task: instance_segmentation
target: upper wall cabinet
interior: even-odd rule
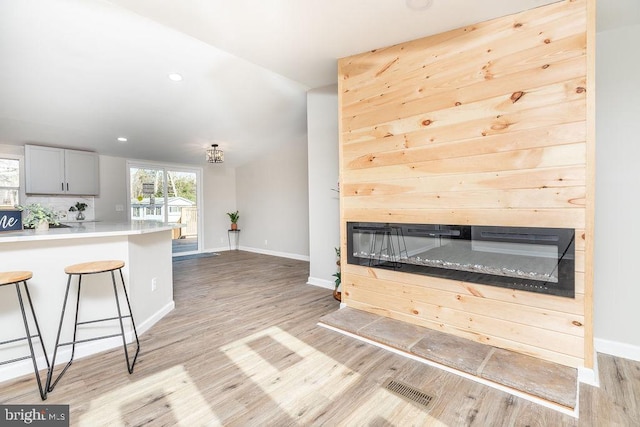
[[[29,145],[25,145],[26,194],[38,194],[55,195],[59,194],[70,195],[99,195],[99,157],[97,153],[84,151]]]

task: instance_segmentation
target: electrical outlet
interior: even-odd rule
[[[151,281],[151,291],[155,291],[157,288],[157,278],[152,278]]]
[[[222,237],[220,237],[220,243],[224,243],[224,238]]]
[[[116,204],[115,207],[115,211],[118,212],[123,212],[124,210],[124,206],[121,204]]]
[[[265,238],[264,243],[265,244],[263,245],[268,246],[268,242]]]

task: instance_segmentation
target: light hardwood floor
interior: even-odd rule
[[[317,326],[317,319],[339,307],[328,290],[306,285],[309,263],[233,250],[217,256],[174,262],[175,300],[177,308],[141,337],[141,354],[133,375],[127,375],[122,349],[76,361],[46,402],[70,404],[71,425],[102,426],[171,426],[176,425],[283,426],[332,425],[358,426],[640,426],[640,363],[599,354],[602,387],[580,386],[580,421],[551,410]],[[0,404],[41,403],[32,374],[0,386]],[[426,411],[383,390],[380,385],[389,377],[410,384],[436,397],[430,410]]]

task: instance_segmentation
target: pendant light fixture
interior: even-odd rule
[[[206,150],[206,158],[209,163],[220,163],[224,162],[224,153],[222,150],[218,149],[218,144],[212,144],[210,148]]]

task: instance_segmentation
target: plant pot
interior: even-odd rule
[[[81,211],[79,211],[76,216],[76,220],[80,221],[85,219],[85,216],[83,212]]]
[[[336,300],[341,302],[341,292],[337,291],[337,289],[336,288],[333,292],[333,296]]]
[[[35,231],[38,232],[48,231],[49,229],[49,222],[45,220],[44,221],[40,221],[39,223],[35,225]]]
[[[236,223],[232,223],[231,226],[231,230],[237,230],[237,225]]]

